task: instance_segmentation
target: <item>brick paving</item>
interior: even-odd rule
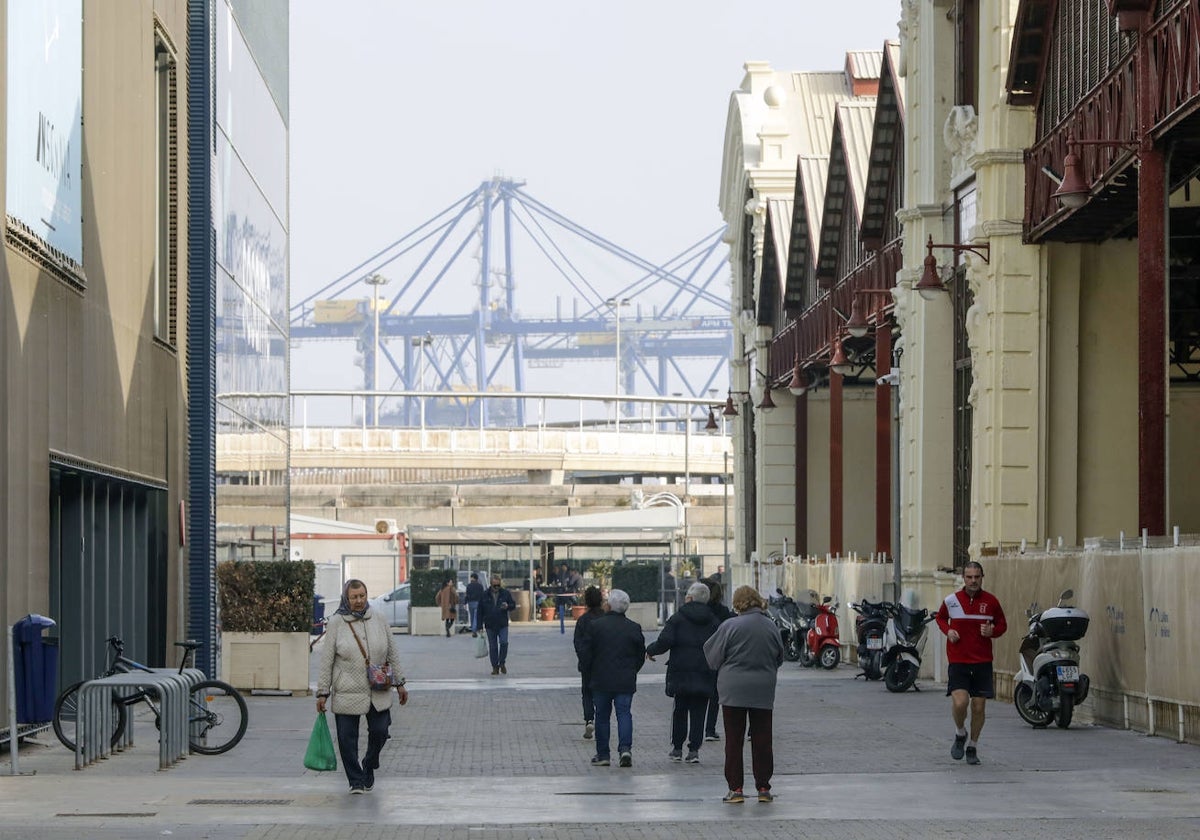
[[[895,838],[1129,837],[1200,838],[1200,748],[1090,725],[1084,707],[1070,730],[1034,730],[1019,721],[1010,704],[992,702],[980,749],[984,765],[972,769],[949,758],[950,724],[943,687],[921,682],[922,691],[893,696],[879,684],[855,679],[852,665],[825,673],[785,663],[777,696],[775,804],[723,805],[722,742],[703,745],[700,765],[675,764],[667,759],[670,701],[662,692],[666,657],[645,665],[634,704],[634,767],[590,768],[594,742],[584,742],[570,624],[565,635],[547,626],[513,628],[507,676],[491,677],[487,659],[475,660],[471,637],[398,637],[412,696],[407,708],[393,707],[393,738],[385,750],[374,794],[350,798],[341,772],[317,774],[300,765],[315,712],[312,697],[250,697],[251,725],[245,741],[224,757],[193,756],[172,770],[157,772],[153,725],[136,723],[137,748],[86,770],[73,771],[71,755],[49,735],[21,750],[22,769],[37,774],[0,781],[0,838],[191,838],[277,840],[432,838],[515,840],[522,838],[730,838],[749,828],[756,837]],[[956,814],[971,814],[968,829]]]

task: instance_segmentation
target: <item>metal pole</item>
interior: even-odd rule
[[[380,350],[378,296],[379,283],[372,281],[373,293],[373,321],[374,353],[372,367],[372,389],[376,392],[372,397],[372,425],[378,425],[378,396],[379,384],[378,373]]]
[[[728,450],[723,451],[723,474],[722,479],[724,487],[724,508],[723,531],[724,559],[724,565],[727,569],[730,565],[729,554],[729,487]]]
[[[11,625],[6,625],[7,673],[7,693],[9,737],[10,767],[9,775],[32,775],[32,773],[22,773],[19,768],[19,743],[17,723],[15,681],[15,655],[13,641],[13,630]]]

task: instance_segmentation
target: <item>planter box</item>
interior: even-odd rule
[[[410,611],[409,630],[410,635],[436,636],[445,634],[445,629],[441,615],[441,607],[412,607]]]
[[[309,693],[309,648],[310,634],[305,632],[279,633],[251,633],[223,631],[221,635],[221,657],[220,678],[242,691],[258,689]]]
[[[658,618],[658,604],[654,602],[635,602],[630,604],[625,616],[636,622],[645,630],[653,631],[659,629]]]

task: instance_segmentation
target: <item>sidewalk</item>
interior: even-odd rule
[[[21,769],[37,775],[4,778],[0,786],[0,838],[193,838],[277,840],[407,838],[730,838],[751,830],[758,837],[916,838],[1109,837],[1200,837],[1200,748],[1088,725],[1085,706],[1070,730],[1033,730],[1018,719],[1010,703],[992,703],[979,751],[984,765],[975,768],[949,759],[951,727],[943,688],[922,682],[920,692],[890,695],[880,683],[865,684],[850,665],[828,673],[784,663],[776,702],[774,804],[723,805],[723,743],[704,743],[699,766],[668,761],[670,700],[662,693],[666,656],[645,665],[634,704],[634,767],[590,768],[594,742],[584,741],[571,629],[560,635],[557,624],[513,627],[507,676],[492,677],[487,659],[475,660],[472,637],[397,637],[411,692],[408,707],[393,706],[393,739],[385,750],[373,795],[349,797],[342,772],[321,774],[303,769],[301,760],[316,711],[312,697],[249,697],[250,727],[244,742],[223,757],[193,756],[171,770],[159,772],[153,724],[137,722],[138,747],[84,771],[73,771],[73,757],[50,735],[20,751]]]

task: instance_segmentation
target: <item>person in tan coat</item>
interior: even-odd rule
[[[451,629],[457,617],[457,607],[459,602],[457,590],[453,579],[447,579],[435,597],[435,602],[441,609],[441,615],[445,628],[445,634],[447,638],[451,637]]]
[[[339,751],[351,794],[370,793],[374,785],[374,772],[379,766],[379,756],[390,735],[391,686],[373,691],[367,676],[367,663],[389,666],[400,705],[407,704],[408,694],[398,657],[397,647],[386,620],[372,615],[365,583],[351,578],[344,586],[340,606],[328,622],[318,676],[316,708],[322,715],[328,707],[334,712]],[[358,750],[360,720],[364,714],[367,721],[367,749],[360,765]]]

